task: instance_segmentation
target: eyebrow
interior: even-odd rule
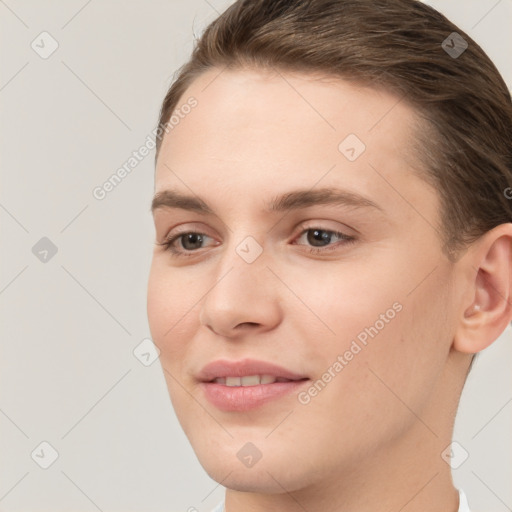
[[[347,206],[354,208],[373,208],[384,212],[383,208],[373,201],[359,194],[341,189],[329,188],[312,190],[298,190],[289,192],[271,199],[266,205],[266,212],[285,212],[320,205]],[[158,209],[169,208],[174,208],[181,209],[207,215],[214,213],[207,203],[197,196],[183,194],[174,190],[164,190],[156,194],[152,200],[151,209],[153,213]]]

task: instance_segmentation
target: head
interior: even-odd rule
[[[236,2],[207,28],[165,97],[160,114],[157,144],[154,214],[157,239],[148,287],[148,317],[177,416],[207,473],[230,488],[271,493],[298,490],[381,458],[405,457],[407,443],[419,443],[437,456],[449,441],[458,401],[473,356],[495,341],[510,321],[512,208],[506,192],[512,181],[512,106],[509,91],[495,66],[473,40],[432,8],[414,0],[253,0]],[[203,367],[214,360],[240,361],[248,358],[274,362],[303,378],[291,393],[246,410],[226,410],[206,399]],[[457,57],[445,50],[460,44],[453,31],[468,44]],[[245,450],[260,461],[249,467],[241,462]]]

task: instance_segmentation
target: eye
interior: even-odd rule
[[[164,242],[156,244],[163,246],[167,250],[177,256],[192,256],[199,249],[203,248],[202,245],[207,239],[214,240],[204,233],[194,232],[182,232],[169,237],[164,240]]]
[[[309,252],[314,253],[319,253],[337,249],[340,245],[344,245],[355,242],[355,237],[347,235],[341,232],[332,230],[324,229],[320,227],[305,227],[297,239],[298,241],[302,240],[312,245],[308,249]],[[339,241],[339,243],[332,245],[332,241]]]
[[[345,245],[357,241],[355,237],[347,235],[339,231],[324,229],[320,227],[305,227],[298,238],[294,245],[304,245],[311,244],[307,248],[308,252],[316,254],[338,249],[341,245]],[[200,249],[204,248],[204,243],[214,239],[203,233],[197,232],[189,231],[179,233],[169,236],[161,243],[157,243],[157,245],[164,246],[165,250],[171,252],[175,257],[188,256],[193,256]],[[301,240],[307,243],[299,243]]]

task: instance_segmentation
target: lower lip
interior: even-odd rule
[[[293,392],[307,383],[309,379],[304,380],[283,382],[277,382],[270,384],[263,384],[251,386],[239,386],[233,387],[211,382],[202,382],[201,386],[209,402],[222,411],[247,411],[253,409],[273,400],[280,398]]]

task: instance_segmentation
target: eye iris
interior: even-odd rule
[[[182,245],[184,249],[196,249],[201,247],[189,246],[187,246],[189,242],[193,245],[195,244],[199,244],[199,245],[203,242],[203,238],[201,234],[195,233],[188,233],[190,234],[183,235],[182,238]]]
[[[318,246],[325,242],[325,243],[329,243],[332,237],[332,233],[324,230],[315,229],[309,231],[307,237],[308,241],[311,245]],[[317,243],[320,242],[320,244]]]

